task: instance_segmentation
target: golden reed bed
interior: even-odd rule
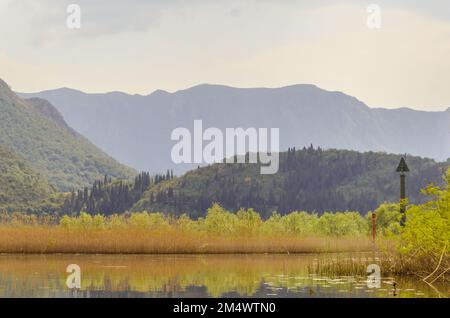
[[[158,231],[151,231],[143,229],[69,229],[58,226],[22,226],[20,227],[0,227],[0,253],[25,253],[34,254],[69,253],[102,254],[217,254],[240,253],[285,253],[334,252],[354,252],[371,250],[373,246],[369,238],[365,237],[340,238],[330,237],[304,237],[293,235],[225,235],[186,231],[179,231],[171,229]]]

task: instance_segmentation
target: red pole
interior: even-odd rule
[[[372,236],[373,242],[375,245],[376,237],[376,213],[372,213]]]

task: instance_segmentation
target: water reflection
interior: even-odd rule
[[[156,256],[128,255],[70,255],[34,256],[0,255],[0,297],[429,297],[448,296],[449,290],[448,284],[435,285],[437,291],[414,277],[405,278],[383,277],[379,290],[367,287],[367,277],[323,277],[309,273],[308,269],[315,260],[316,255],[160,255]],[[81,290],[69,290],[66,285],[67,274],[66,267],[70,264],[78,264],[81,268]]]

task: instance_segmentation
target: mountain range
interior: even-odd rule
[[[171,158],[171,149],[175,142],[170,140],[171,132],[178,127],[184,127],[192,130],[194,120],[201,119],[204,127],[231,128],[280,128],[280,150],[294,147],[300,148],[311,144],[327,149],[344,149],[362,151],[380,151],[397,154],[410,154],[444,161],[450,157],[450,108],[445,111],[435,112],[418,111],[407,108],[392,109],[370,108],[358,99],[340,92],[327,91],[312,85],[297,85],[279,88],[238,88],[216,85],[201,85],[171,93],[159,90],[145,96],[114,92],[102,94],[90,94],[66,88],[19,95],[26,98],[37,97],[50,101],[62,115],[69,125],[114,158],[134,168],[154,172],[160,172],[171,167],[178,175],[198,166],[191,164],[173,164]]]

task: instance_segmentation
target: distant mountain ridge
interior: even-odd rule
[[[0,145],[16,156],[22,158],[24,163],[38,173],[53,186],[61,191],[68,191],[73,188],[77,189],[90,184],[95,180],[101,178],[106,174],[117,178],[128,178],[135,175],[135,171],[119,163],[104,153],[82,136],[68,126],[59,112],[51,104],[44,100],[35,98],[28,100],[21,99],[14,93],[4,81],[0,80]]]
[[[192,128],[194,119],[202,119],[205,127],[216,127],[222,129],[230,127],[280,128],[280,146],[282,151],[294,146],[298,148],[312,144],[327,149],[331,148],[364,151],[381,151],[400,154],[406,153],[443,161],[450,157],[450,108],[445,111],[437,112],[418,111],[406,108],[394,109],[370,108],[359,100],[343,93],[326,91],[313,85],[296,85],[278,88],[235,88],[226,86],[205,84],[172,93],[160,90],[147,95],[131,95],[119,92],[100,94],[89,94],[66,88],[29,94],[18,94],[24,97],[39,97],[50,101],[62,114],[70,126],[115,158],[137,169],[158,172],[172,167],[177,174],[197,167],[189,164],[179,165],[172,164],[170,153],[174,143],[170,139],[171,131],[178,127]]]

